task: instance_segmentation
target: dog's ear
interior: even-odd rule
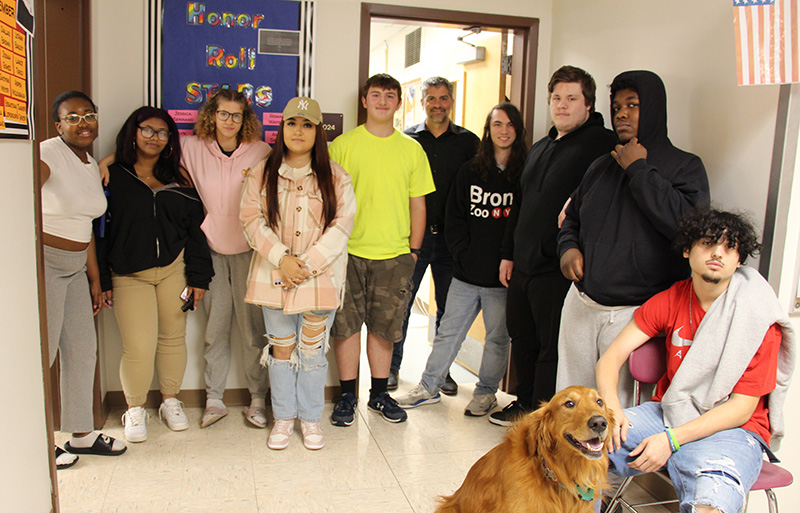
[[[611,408],[605,407],[605,415],[607,422],[608,429],[607,427],[606,446],[607,451],[611,446],[613,438],[613,434],[617,427],[617,423],[614,412]]]
[[[547,407],[542,407],[528,415],[527,424],[527,442],[529,454],[534,457],[540,448],[546,451],[552,442],[551,434],[549,432],[549,426],[551,419],[550,411]]]

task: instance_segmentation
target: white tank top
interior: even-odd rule
[[[92,228],[91,221],[106,212],[107,204],[100,178],[98,165],[91,156],[87,155],[89,162],[84,164],[59,136],[40,142],[40,158],[50,169],[51,175],[41,188],[42,204],[43,232],[52,235],[77,242],[88,243],[91,239]]]

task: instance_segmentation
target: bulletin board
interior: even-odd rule
[[[313,1],[279,0],[208,0],[201,2],[188,2],[184,0],[160,0],[157,9],[159,27],[153,32],[161,37],[156,46],[159,59],[154,65],[156,104],[168,111],[178,124],[182,136],[191,134],[200,107],[217,91],[228,88],[244,92],[264,127],[264,141],[274,142],[283,109],[289,99],[299,95],[311,95],[311,64],[313,60]]]
[[[23,0],[0,0],[0,138],[31,139],[33,132],[33,105],[32,84],[30,79],[32,67],[30,57],[32,50],[33,22],[33,13],[32,4]]]

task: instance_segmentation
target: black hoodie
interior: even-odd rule
[[[682,255],[670,246],[679,222],[688,213],[710,201],[708,180],[701,158],[674,147],[667,136],[666,92],[662,80],[650,71],[628,71],[617,77],[635,85],[640,102],[637,138],[647,152],[647,159],[639,159],[623,170],[611,155],[602,156],[592,163],[578,188],[573,192],[559,236],[558,255],[572,248],[580,249],[584,258],[584,277],[577,287],[598,303],[609,306],[638,305],[677,281],[689,276],[689,267]]]
[[[473,159],[463,164],[452,186],[446,208],[446,217],[445,240],[454,260],[454,278],[473,285],[483,287],[502,287],[499,277],[500,251],[501,244],[514,199],[514,191],[516,184],[508,181],[497,166],[488,171],[486,181],[482,179],[472,166],[478,161]]]

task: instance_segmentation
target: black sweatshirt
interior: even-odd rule
[[[169,266],[184,251],[185,271],[188,286],[207,289],[214,274],[210,253],[205,236],[200,227],[204,219],[203,207],[195,189],[170,184],[160,189],[153,190],[136,176],[135,172],[116,162],[109,167],[108,200],[109,225],[105,237],[96,239],[102,291],[112,290],[111,271],[118,274],[129,274],[156,267]]]
[[[559,256],[572,247],[579,249],[584,256],[584,279],[576,285],[596,302],[609,306],[638,305],[679,280],[689,276],[689,265],[682,255],[670,246],[680,220],[699,206],[708,205],[710,198],[707,176],[701,158],[673,147],[667,136],[666,92],[661,79],[650,71],[630,71],[619,75],[636,85],[640,102],[639,113],[638,139],[648,152],[647,158],[637,160],[624,171],[610,155],[602,156],[592,163],[580,185],[573,194],[559,237]]]
[[[577,188],[590,164],[597,158],[612,151],[617,141],[616,134],[605,128],[602,115],[596,112],[580,127],[558,139],[557,129],[553,126],[548,135],[535,143],[528,154],[515,196],[515,201],[507,226],[501,254],[503,259],[514,260],[514,269],[531,276],[560,271],[560,261],[557,249],[558,232],[557,217],[570,194]]]
[[[454,260],[454,277],[464,282],[481,287],[502,287],[499,278],[500,250],[506,224],[513,204],[515,184],[506,179],[499,168],[495,167],[488,172],[487,180],[483,181],[473,169],[474,159],[465,163],[460,170],[451,189],[446,209],[446,219],[445,238]]]

